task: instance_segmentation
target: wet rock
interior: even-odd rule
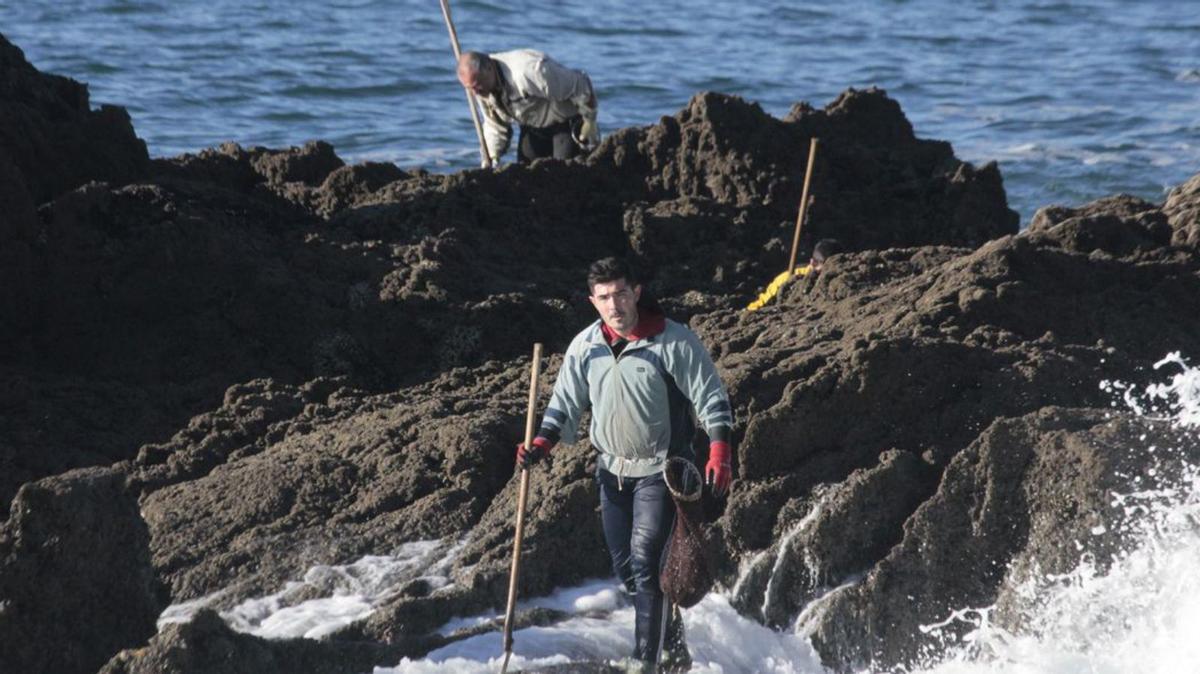
[[[920,627],[945,622],[954,610],[992,605],[1003,587],[1011,587],[1036,566],[1049,573],[1070,571],[1084,553],[1104,561],[1117,551],[1116,536],[1097,537],[1092,530],[1100,523],[1116,523],[1126,517],[1110,494],[1153,484],[1154,467],[1129,450],[1148,434],[1168,446],[1188,446],[1187,460],[1200,458],[1195,439],[1181,438],[1164,425],[1131,418],[1114,418],[1104,410],[1047,408],[1020,418],[999,420],[949,463],[936,494],[923,504],[905,525],[904,540],[879,562],[860,584],[838,590],[824,602],[813,636],[814,647],[839,671],[854,671],[860,666],[888,667],[912,663],[939,652],[968,626],[951,621],[938,631]]]
[[[138,512],[136,494],[127,488],[125,475],[117,469],[84,469],[26,484],[14,498],[9,519],[0,528],[0,656],[2,671],[94,672],[119,649],[137,646],[155,633],[155,620],[167,599],[150,563],[148,531]]]
[[[569,614],[549,608],[534,608],[526,610],[514,612],[512,627],[514,631],[534,626],[547,626],[561,622],[569,618]],[[456,630],[450,635],[450,639],[461,639],[491,632],[502,632],[504,628],[504,615],[500,617],[472,627]]]
[[[117,654],[100,670],[101,674],[291,674],[302,672],[313,674],[357,674],[381,666],[393,666],[403,657],[426,652],[430,646],[423,640],[413,640],[409,643],[391,645],[337,642],[322,642],[306,639],[269,640],[232,631],[215,611],[201,610],[191,622],[168,625],[143,648],[126,650]]]
[[[936,473],[917,457],[905,452],[889,451],[881,455],[878,466],[853,472],[842,484],[814,487],[810,500],[794,499],[779,508],[778,523],[770,538],[777,543],[755,557],[735,587],[732,602],[742,615],[752,615],[771,626],[780,629],[788,627],[805,606],[829,590],[835,584],[867,570],[901,539],[904,520],[934,491]]]
[[[950,248],[899,249],[835,255],[820,275],[789,284],[778,303],[752,313],[716,312],[695,317],[691,323],[713,351],[742,423],[734,467],[739,478],[716,526],[729,557],[724,568],[725,583],[740,585],[742,606],[751,617],[761,616],[767,577],[785,578],[769,603],[771,624],[788,625],[814,593],[811,542],[792,540],[780,554],[781,541],[829,488],[840,494],[852,474],[875,465],[880,452],[896,447],[940,470],[999,416],[1022,416],[1052,405],[1106,405],[1109,397],[1098,386],[1103,379],[1145,380],[1144,367],[1189,340],[1187,333],[1200,325],[1176,331],[1174,303],[1195,306],[1197,261],[1168,246],[1130,248],[1127,256],[1078,251],[1038,231],[994,241],[974,251]],[[888,528],[862,528],[858,548],[881,554],[896,542],[896,528],[911,511],[889,513]],[[854,579],[854,564],[826,567],[822,586],[835,586]],[[762,559],[747,576],[738,577],[734,560]],[[916,507],[920,478],[903,481],[915,499],[894,508]],[[859,570],[878,567],[867,553],[856,561]],[[964,576],[955,581],[976,589],[983,581]],[[841,663],[855,655],[838,652],[828,657]],[[888,623],[872,623],[869,628],[882,635]]]

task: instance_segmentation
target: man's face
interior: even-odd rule
[[[640,285],[630,287],[623,278],[612,282],[596,284],[592,286],[592,293],[589,299],[600,315],[605,324],[619,334],[626,335],[636,327],[638,320],[637,302],[640,297],[641,289]]]
[[[484,97],[490,94],[495,87],[495,79],[493,67],[491,63],[485,63],[477,73],[471,73],[466,67],[460,67],[457,71],[458,78],[461,84],[478,96]]]

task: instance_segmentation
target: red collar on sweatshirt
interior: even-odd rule
[[[629,336],[628,341],[634,341],[651,337],[661,333],[665,330],[665,315],[643,307],[639,307],[639,322]],[[606,341],[610,346],[620,339],[626,339],[615,332],[605,323],[601,320],[601,329]]]

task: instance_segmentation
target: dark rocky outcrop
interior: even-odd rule
[[[732,600],[738,610],[776,628],[787,628],[805,606],[829,590],[831,584],[865,572],[898,541],[901,527],[910,514],[933,491],[936,471],[911,453],[892,450],[881,455],[878,466],[853,472],[843,483],[812,489],[809,499],[791,497],[776,514],[760,511],[758,518],[777,521],[770,539],[777,542],[755,556],[735,587]],[[779,492],[791,475],[764,482],[749,487],[762,492]],[[757,494],[748,494],[746,501],[759,501]],[[743,510],[741,516],[747,520],[756,516]],[[760,499],[769,504],[774,494]]]
[[[1171,243],[1173,231],[1169,224],[1166,209],[1134,197],[1122,195],[1098,200],[1077,209],[1053,206],[1040,209],[1034,216],[1028,229],[1030,233],[1044,234],[1045,238],[1058,241],[1063,247],[1079,252],[1087,253],[1101,251],[1114,255],[1123,255],[1159,248]]]
[[[950,463],[936,494],[922,505],[904,526],[904,540],[879,561],[861,584],[834,592],[826,601],[813,638],[819,651],[840,670],[851,671],[868,664],[884,667],[935,658],[938,652],[968,625],[953,622],[936,633],[919,627],[945,622],[955,610],[993,605],[1005,587],[1012,588],[1037,568],[1037,573],[1060,574],[1073,570],[1084,554],[1104,565],[1124,546],[1118,532],[1129,515],[1111,495],[1154,487],[1184,464],[1200,461],[1200,448],[1194,436],[1182,436],[1165,425],[1097,410],[1048,407],[1021,418],[998,420]],[[1019,627],[1020,613],[1010,613],[997,620],[1001,626]],[[1149,461],[1148,445],[1162,448],[1163,462]]]
[[[268,640],[235,632],[213,610],[200,610],[190,622],[168,625],[144,647],[120,652],[98,671],[102,674],[286,674],[297,672],[310,672],[314,674],[360,674],[379,665],[392,664],[413,651],[424,652],[419,646],[415,648],[397,645],[340,643],[326,644],[307,639]]]
[[[13,502],[9,519],[0,528],[0,645],[0,671],[15,672],[93,673],[120,649],[140,645],[155,633],[155,620],[169,600],[150,563],[149,533],[139,514],[135,492],[128,488],[125,472],[111,467],[78,470],[24,485]]]
[[[806,601],[868,569],[880,574],[878,556],[840,557],[838,547],[815,548],[820,533],[811,530],[827,516],[823,498],[853,494],[853,484],[891,447],[918,456],[938,473],[998,418],[1023,416],[1053,405],[1104,406],[1110,401],[1098,385],[1102,380],[1145,377],[1140,371],[1165,354],[1189,343],[1188,333],[1200,324],[1177,329],[1178,305],[1197,307],[1197,258],[1145,233],[1163,222],[1158,208],[1117,198],[1090,205],[1061,219],[1067,226],[1040,226],[1018,236],[999,239],[974,250],[927,248],[848,254],[831,258],[821,275],[789,286],[778,305],[748,314],[714,313],[696,317],[692,323],[713,346],[745,425],[736,463],[741,478],[718,524],[732,558],[758,559],[734,593],[740,607],[776,625],[790,624]],[[821,610],[819,648],[832,665],[873,662],[885,668],[916,655],[918,620],[899,622],[873,611],[889,597],[897,602],[891,610],[927,617],[968,597],[954,589],[957,582],[981,597],[996,597],[998,576],[976,576],[967,565],[960,571],[949,566],[919,594],[911,592],[863,599],[860,613]],[[901,523],[911,514],[867,507],[865,492],[856,497],[864,507],[858,526],[870,536],[856,547],[884,551],[902,539]],[[888,496],[918,504],[930,495],[933,484],[912,476]],[[1014,551],[1005,547],[980,554],[981,563],[1004,569]],[[908,595],[929,599],[930,614],[912,609]],[[919,546],[910,552],[912,565],[929,561]],[[1026,503],[1033,518],[1050,506]],[[796,525],[807,512],[814,517],[796,532]],[[870,629],[873,638],[861,648],[863,631]],[[879,583],[900,587],[890,575]]]
[[[135,135],[130,118],[124,108],[108,105],[92,110],[86,85],[66,77],[39,72],[28,62],[20,49],[0,35],[0,164],[14,167],[34,204],[41,204],[92,180],[123,184],[144,176],[149,160],[145,144]]]
[[[33,280],[34,250],[38,228],[35,205],[20,170],[4,155],[0,153],[0,213],[5,214],[0,219],[0,286],[0,323],[7,327],[0,331],[0,350],[10,354],[16,362],[27,362],[32,356],[28,340],[18,337],[31,334],[35,323],[33,319],[35,310]]]
[[[512,448],[521,435],[521,366],[516,365],[472,371],[473,386],[459,388],[453,375],[391,394],[371,396],[327,382],[295,389],[260,381],[230,389],[221,410],[198,417],[169,443],[144,447],[135,463],[135,478],[147,493],[142,507],[154,539],[155,564],[178,598],[197,598],[223,589],[225,603],[270,591],[314,565],[337,563],[396,548],[400,542],[462,537],[483,521],[479,531],[454,564],[471,570],[456,583],[471,590],[475,607],[491,605],[505,597],[514,505],[511,499]],[[594,518],[595,491],[585,473],[582,449],[563,452],[547,479],[534,479],[524,567],[531,592],[548,592],[559,579],[562,550],[540,550],[543,537],[558,542],[566,533],[602,545]],[[432,603],[425,596],[397,597],[399,603],[439,621],[466,607],[449,596]],[[604,572],[603,558],[580,554],[570,574],[579,579]],[[432,628],[421,619],[381,619],[389,628],[414,620]]]
[[[1200,328],[1193,318],[1168,324],[1161,317],[1200,296],[1197,260],[1168,246],[1147,247],[1138,227],[1091,238],[1079,235],[1078,229],[1050,227],[995,241],[976,250],[932,247],[846,254],[833,258],[820,276],[789,287],[778,304],[753,313],[719,311],[692,318],[721,367],[743,424],[737,463],[739,482],[715,527],[713,545],[725,553],[724,580],[733,584],[737,559],[757,559],[734,593],[737,605],[775,625],[788,625],[813,598],[874,568],[905,536],[906,520],[937,491],[940,472],[999,417],[1022,417],[1053,405],[1107,404],[1100,379],[1130,376]],[[338,638],[384,642],[433,630],[449,616],[484,611],[503,601],[512,530],[511,447],[519,435],[524,362],[518,360],[453,371],[422,385],[375,397],[319,381],[311,394],[267,382],[231,389],[222,411],[199,417],[169,445],[145,447],[138,462],[141,479],[158,486],[146,500],[158,566],[183,599],[226,588],[226,601],[270,590],[317,562],[347,561],[400,540],[437,536],[466,537],[466,545],[451,565],[452,588],[399,596]],[[587,444],[557,449],[550,470],[534,472],[524,560],[526,592],[536,594],[604,572],[606,561],[595,522]],[[833,664],[862,655],[843,649],[834,615],[854,625],[860,614],[829,612],[822,649]],[[873,627],[881,644],[909,643],[915,622]],[[999,579],[963,574],[963,587],[994,597]],[[943,607],[960,598],[949,583],[941,596],[926,588],[932,606]],[[979,556],[1003,568],[1015,548],[1001,547]],[[910,655],[881,645],[877,659]],[[553,364],[542,381],[545,393],[554,375]],[[225,514],[205,503],[230,503]],[[342,474],[345,484],[322,487]],[[405,491],[417,483],[432,491]]]
[[[778,229],[777,235],[788,235],[798,205],[811,137],[821,139],[812,189],[814,198],[807,235],[812,241],[833,235],[854,249],[942,243],[974,246],[1017,229],[1017,216],[1005,206],[999,172],[993,164],[978,170],[954,158],[949,143],[917,139],[897,103],[880,90],[849,90],[820,111],[801,103],[783,120],[773,119],[757,106],[736,98],[713,93],[696,95],[685,110],[646,129],[624,129],[607,138],[588,162],[594,165],[614,164],[631,180],[642,181],[655,202],[672,197],[709,200],[741,209],[752,219],[761,220]],[[767,250],[754,257],[774,268],[784,268],[789,250]]]
[[[387,642],[340,639],[322,642],[301,638],[270,640],[234,631],[213,609],[200,609],[187,622],[167,624],[145,647],[125,650],[117,654],[100,670],[100,674],[291,674],[295,672],[312,672],[316,674],[359,674],[377,667],[393,666],[403,658],[419,658],[433,649],[473,636],[502,629],[503,620],[457,631],[447,636],[394,634]],[[551,624],[562,619],[562,615],[547,608],[516,612],[513,623],[514,629]],[[603,663],[582,663],[575,665],[509,670],[515,672],[605,673],[616,670]]]
[[[705,501],[720,580],[746,615],[781,627],[803,614],[827,663],[841,670],[870,660],[883,668],[922,657],[929,642],[917,628],[966,603],[1005,601],[1011,584],[1032,567],[1068,569],[1078,553],[1056,541],[1114,517],[1095,496],[1132,468],[1111,450],[1145,425],[1095,411],[1109,402],[1100,379],[1145,380],[1145,366],[1200,335],[1200,264],[1195,255],[1196,178],[1172,192],[1163,206],[1119,195],[1078,207],[1048,207],[1019,235],[995,164],[977,169],[956,159],[948,143],[918,139],[896,102],[879,90],[849,91],[821,110],[800,103],[782,120],[739,98],[705,92],[653,126],[615,131],[588,159],[438,175],[380,164],[346,166],[326,143],[282,150],[226,145],[191,155],[58,175],[0,147],[0,204],[15,215],[0,224],[0,309],[16,317],[1,324],[0,389],[0,504],[17,495],[0,540],[0,645],[9,661],[36,670],[45,658],[62,658],[61,671],[93,671],[121,649],[107,671],[340,671],[422,654],[449,638],[433,632],[450,617],[494,609],[504,602],[516,504],[512,453],[522,431],[529,343],[542,340],[554,354],[594,315],[581,284],[585,264],[608,253],[632,256],[649,271],[647,285],[673,317],[689,321],[712,352],[736,407],[736,486],[727,501]],[[269,642],[230,631],[212,611],[149,639],[161,604],[199,598],[218,611],[302,578],[313,565],[339,565],[433,539],[440,541],[436,573],[406,578],[371,614],[324,639]],[[586,438],[533,472],[523,554],[523,595],[535,595],[607,572]],[[792,283],[766,309],[745,313],[744,304],[785,264],[810,140],[820,137],[810,224],[802,247],[831,234],[849,245],[819,273]],[[89,111],[75,84],[39,76],[11,50],[0,72],[0,91],[41,91],[19,110],[29,124],[62,123],[111,139],[122,134],[61,110]],[[51,616],[109,609],[113,592],[129,598],[127,620],[91,620],[85,640],[67,640]],[[333,587],[305,581],[285,598],[290,603],[329,596]],[[62,595],[31,595],[60,577],[87,583]],[[33,653],[32,643],[81,643],[60,653]],[[559,363],[553,356],[539,385],[544,401]],[[1089,550],[1104,554],[1120,541],[1092,537]],[[113,465],[44,479],[79,466]]]
[[[1194,251],[1200,244],[1200,175],[1196,175],[1183,184],[1172,189],[1166,199],[1163,209],[1173,230],[1172,242],[1177,245],[1191,247]]]
[[[972,245],[1016,229],[1016,215],[1007,209],[998,172],[961,163],[946,143],[916,139],[897,104],[880,91],[849,92],[822,112],[806,108],[787,120],[774,119],[741,98],[698,94],[685,110],[653,126],[614,133],[587,162],[549,162],[448,175],[409,173],[380,164],[345,166],[325,142],[280,151],[232,145],[152,162],[141,181],[127,185],[117,176],[78,188],[42,206],[39,221],[13,226],[5,274],[26,273],[37,283],[16,283],[0,292],[0,303],[17,317],[0,328],[0,364],[43,395],[15,406],[9,418],[17,448],[32,440],[53,452],[16,454],[12,485],[0,484],[0,503],[22,482],[67,468],[131,457],[138,444],[163,440],[195,414],[214,408],[227,387],[261,377],[296,386],[318,376],[346,376],[361,389],[382,390],[420,381],[446,369],[524,354],[531,337],[559,350],[590,316],[580,271],[604,254],[632,254],[652,276],[650,287],[678,317],[740,305],[770,277],[758,265],[785,266],[809,137],[819,133],[824,141],[814,192],[828,201],[814,205],[810,237],[835,233],[856,248],[940,242]],[[513,315],[525,317],[534,334],[509,329]],[[131,402],[143,410],[132,418],[121,410]],[[874,188],[900,182],[909,186],[899,191]]]
[[[22,51],[0,34],[0,354],[0,362],[29,362],[34,355],[28,338],[39,324],[37,311],[45,297],[38,292],[40,232],[34,208],[68,191],[94,180],[122,184],[144,176],[149,162],[145,144],[137,138],[125,109],[108,105],[92,110],[86,85],[65,77],[41,73],[28,63]],[[7,502],[14,492],[0,489],[0,500]]]

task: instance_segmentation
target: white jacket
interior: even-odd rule
[[[567,68],[540,51],[522,49],[488,55],[497,63],[502,81],[500,91],[480,98],[484,112],[484,131],[489,151],[494,163],[507,151],[512,137],[512,122],[539,129],[580,116],[595,116],[594,93],[590,78],[585,72]]]

